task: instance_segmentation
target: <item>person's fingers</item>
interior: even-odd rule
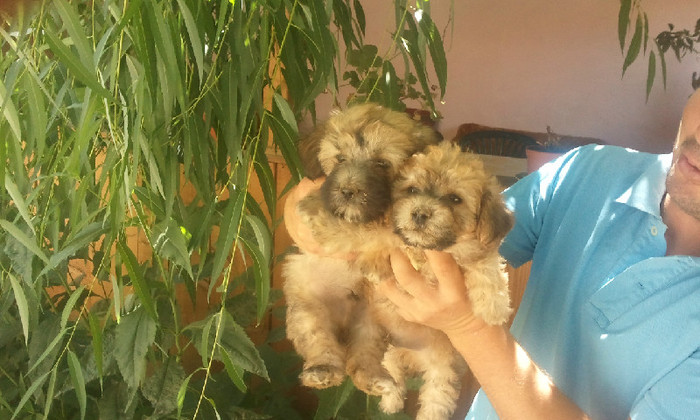
[[[399,288],[395,280],[393,279],[386,279],[379,283],[377,287],[381,293],[393,303],[396,305],[401,306],[408,304],[413,304],[414,298],[403,290]]]
[[[300,247],[308,252],[316,253],[320,253],[320,245],[316,243],[310,230],[302,221],[297,210],[297,204],[310,193],[319,188],[322,182],[318,180],[314,181],[304,177],[289,193],[285,200],[284,213],[285,226],[292,240]]]
[[[414,296],[419,296],[427,294],[434,290],[429,287],[424,278],[419,272],[415,270],[407,256],[403,252],[398,249],[393,249],[390,254],[390,262],[398,285],[408,292],[410,294]]]
[[[438,251],[426,251],[425,254],[429,264],[438,281],[438,287],[442,293],[452,294],[459,293],[464,293],[465,288],[463,275],[453,256],[447,253]]]

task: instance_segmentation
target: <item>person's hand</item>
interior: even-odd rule
[[[298,203],[309,194],[318,190],[324,182],[325,178],[321,178],[314,180],[307,178],[303,178],[287,195],[284,207],[284,220],[285,226],[290,236],[297,246],[305,252],[319,255],[349,260],[353,258],[355,254],[337,254],[329,255],[316,240],[310,228],[302,220],[298,211]]]
[[[438,283],[436,287],[429,285],[420,273],[414,269],[406,255],[398,250],[393,250],[391,254],[391,262],[396,281],[386,280],[379,285],[379,289],[397,308],[397,313],[408,321],[425,325],[443,331],[448,335],[474,332],[486,325],[481,319],[474,316],[462,273],[452,256],[444,252],[432,251],[425,251],[429,265],[438,279]]]
[[[296,186],[291,189],[287,195],[284,207],[284,222],[288,233],[297,246],[305,252],[317,254],[322,254],[322,249],[320,245],[314,238],[310,228],[303,223],[297,209],[299,201],[300,201],[309,194],[319,189],[323,183],[323,179],[312,180],[308,178],[303,178]]]

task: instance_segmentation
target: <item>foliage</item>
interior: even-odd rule
[[[653,44],[649,46],[649,20],[641,5],[641,0],[621,0],[618,23],[618,34],[621,50],[624,54],[623,75],[629,67],[633,63],[641,56],[648,54],[646,89],[647,100],[657,76],[657,66],[661,71],[661,77],[664,88],[666,87],[667,73],[666,53],[672,50],[676,59],[680,62],[689,55],[700,56],[700,52],[695,45],[700,42],[700,19],[698,19],[693,30],[685,29],[677,30],[673,24],[668,24],[669,29],[661,32],[652,40]],[[700,87],[700,72],[693,72],[691,83],[694,90]],[[628,35],[631,31],[632,36],[628,40]],[[631,28],[634,21],[634,29]]]
[[[92,1],[46,0],[0,24],[0,186],[0,360],[0,418],[304,418],[292,399],[297,382],[299,358],[279,344],[284,337],[280,290],[271,289],[271,273],[278,258],[274,250],[274,229],[280,224],[277,201],[288,185],[278,184],[268,157],[281,156],[295,183],[303,174],[296,151],[297,122],[308,113],[315,117],[315,99],[324,91],[338,92],[339,44],[360,49],[364,43],[364,14],[359,0],[235,0],[118,0]],[[399,54],[427,94],[426,57],[418,52],[427,47],[435,64],[441,96],[445,87],[444,53],[430,18],[417,21],[405,0],[395,0],[398,19],[394,40],[404,39]],[[373,80],[367,98],[401,109],[396,79]],[[321,406],[344,406],[330,391],[321,395]],[[385,59],[382,67],[390,74],[392,68]]]
[[[438,119],[439,115],[435,110],[434,100],[437,96],[441,99],[445,92],[447,64],[441,36],[429,14],[429,2],[422,1],[420,12],[416,14],[416,23],[400,4],[396,4],[395,15],[398,30],[393,34],[393,41],[387,51],[380,56],[377,45],[360,43],[346,45],[346,63],[348,68],[343,74],[343,78],[354,90],[350,102],[372,101],[379,102],[404,104],[404,101],[416,101],[423,109],[432,110],[432,119]],[[410,59],[416,73],[411,72],[411,67],[405,62],[405,77],[399,77],[392,60],[397,54],[397,49]],[[436,71],[439,85],[429,84],[426,63],[426,48],[429,52]]]

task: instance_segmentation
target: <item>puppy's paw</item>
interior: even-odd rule
[[[397,391],[397,385],[396,383],[387,372],[371,372],[363,370],[357,370],[351,376],[355,386],[362,391],[370,395],[375,395],[379,396],[391,393]]]
[[[398,389],[389,393],[383,394],[380,401],[379,406],[381,410],[385,413],[390,414],[394,414],[399,412],[403,410],[404,406],[404,395]]]
[[[304,369],[300,375],[301,383],[305,386],[318,389],[322,389],[339,385],[344,381],[345,374],[342,368],[330,365],[316,365]]]

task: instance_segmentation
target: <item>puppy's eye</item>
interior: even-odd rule
[[[378,167],[384,168],[388,168],[390,167],[390,163],[387,160],[383,159],[375,159],[374,162]]]
[[[336,160],[338,163],[342,163],[346,161],[345,155],[339,154],[336,156]]]
[[[450,202],[454,204],[458,204],[462,203],[462,198],[459,196],[455,194],[448,194],[445,198]]]
[[[419,191],[416,187],[412,186],[409,186],[406,190],[407,193],[410,194],[418,194],[419,192]]]

